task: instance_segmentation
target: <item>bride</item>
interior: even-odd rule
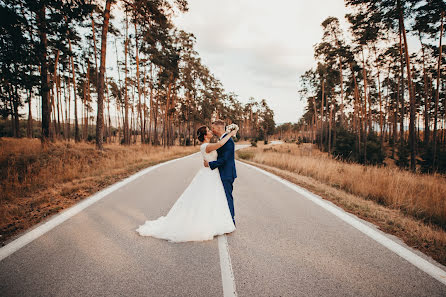
[[[136,230],[141,236],[150,236],[167,240],[171,242],[178,242],[212,240],[214,236],[232,232],[235,228],[228,206],[224,189],[218,170],[212,170],[208,167],[203,167],[198,172],[191,182],[172,207],[166,216],[162,216],[155,220],[147,221]],[[216,150],[225,144],[231,137],[236,135],[237,131],[235,130],[229,133],[217,143],[209,143],[214,134],[206,126],[202,126],[197,131],[198,138],[202,143],[200,150],[203,158],[209,162],[217,160],[217,154]]]

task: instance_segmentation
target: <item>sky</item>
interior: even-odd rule
[[[277,0],[273,1],[257,0],[188,0],[190,10],[173,18],[178,28],[194,34],[196,38],[196,48],[203,62],[222,83],[227,93],[234,92],[242,103],[248,103],[250,96],[259,101],[264,98],[274,111],[276,124],[298,121],[305,111],[306,102],[299,97],[299,79],[302,74],[316,64],[313,54],[313,46],[321,41],[322,35],[321,23],[329,16],[337,17],[348,41],[349,37],[348,25],[344,15],[350,11],[345,7],[344,0]],[[118,79],[117,61],[124,62],[123,36],[118,37],[109,35],[107,42],[107,76]],[[123,12],[119,4],[112,7],[112,14],[116,17],[113,23],[124,34]],[[409,50],[419,50],[419,43],[415,37],[409,35]],[[33,115],[40,115],[40,100],[34,100]],[[96,114],[96,104],[92,104],[91,116]],[[114,112],[112,112],[113,125],[117,125]],[[27,106],[22,106],[22,111],[27,114]],[[74,110],[71,110],[70,119],[74,119]]]
[[[274,111],[276,123],[297,122],[304,112],[305,104],[299,97],[299,77],[307,70],[314,66],[313,45],[321,41],[322,35],[321,23],[329,16],[338,17],[344,30],[348,28],[344,17],[347,12],[343,0],[277,0],[273,1],[257,0],[189,0],[189,11],[176,17],[174,21],[180,29],[193,33],[197,39],[196,48],[203,62],[222,83],[226,91],[236,93],[244,104],[252,97],[259,101],[265,99]]]

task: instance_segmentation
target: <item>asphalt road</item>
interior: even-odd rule
[[[223,296],[218,239],[204,242],[172,243],[149,237],[140,237],[134,230],[146,220],[165,215],[202,165],[200,155],[195,155],[157,168],[119,188],[0,261],[0,296]],[[237,229],[227,238],[237,296],[446,296],[446,286],[329,212],[275,180],[237,161],[238,178],[234,185],[234,195]]]

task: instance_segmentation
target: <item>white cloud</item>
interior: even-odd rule
[[[298,93],[298,77],[314,64],[313,51],[313,45],[320,41],[322,34],[321,23],[327,16],[337,16],[345,27],[344,15],[346,11],[343,0],[318,0],[306,1],[300,0],[292,1],[278,0],[274,1],[234,0],[219,1],[215,0],[189,0],[189,12],[176,18],[177,25],[184,30],[191,32],[197,37],[197,49],[204,62],[221,81],[227,91],[233,91],[239,95],[242,102],[246,102],[251,95],[257,99],[265,98],[274,110],[277,122],[297,121],[304,109],[304,102],[299,102]]]

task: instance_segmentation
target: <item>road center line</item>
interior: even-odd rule
[[[230,256],[229,251],[229,247],[226,236],[225,234],[218,236],[218,245],[219,251],[220,263],[222,282],[224,297],[236,297],[237,295],[236,291],[235,280],[232,268]]]
[[[220,263],[222,283],[224,297],[237,297],[235,282],[229,251],[229,247],[226,235],[222,235],[218,236],[218,243]],[[250,145],[236,145],[235,150],[237,150],[248,146]]]
[[[384,235],[361,222],[355,217],[346,213],[346,212],[337,208],[330,204],[321,197],[278,176],[252,165],[243,162],[239,162],[244,165],[256,170],[266,175],[290,188],[299,194],[318,205],[371,238],[406,260],[421,270],[425,272],[442,283],[446,285],[446,272],[440,268],[431,263],[399,244],[393,241]]]
[[[199,154],[198,152],[186,156],[170,160],[144,169],[110,186],[85,199],[53,217],[45,223],[35,228],[14,240],[0,249],[0,261],[12,254],[31,242],[80,212],[89,206],[105,197],[125,185],[159,167]]]

